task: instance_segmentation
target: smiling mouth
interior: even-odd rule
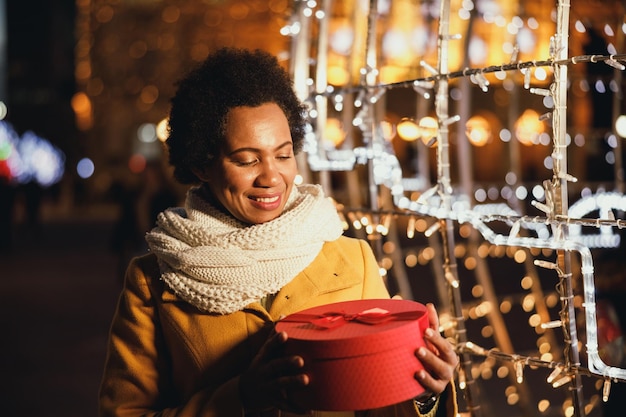
[[[279,198],[279,196],[275,196],[273,197],[253,197],[252,199],[255,201],[263,203],[272,203],[276,202]]]

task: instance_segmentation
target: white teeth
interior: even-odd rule
[[[277,201],[279,197],[277,196],[269,198],[256,198],[257,201],[265,203],[271,203]]]

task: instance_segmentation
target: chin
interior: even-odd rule
[[[241,217],[238,219],[245,223],[252,224],[250,225],[256,224],[260,224],[268,222],[273,220],[280,216],[280,213],[276,213],[272,214],[264,213],[263,215],[249,216]]]
[[[281,214],[275,214],[277,215],[269,216],[265,216],[259,219],[256,223],[260,224],[261,223],[265,223],[273,220],[277,218]]]

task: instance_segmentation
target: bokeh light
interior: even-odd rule
[[[44,187],[48,187],[60,181],[64,173],[65,156],[62,151],[45,139],[40,137],[31,131],[27,131],[20,137],[8,123],[0,122],[0,160],[2,166],[0,175],[13,182],[24,184],[31,182],[35,182]]]
[[[88,158],[82,158],[77,164],[76,171],[79,176],[84,179],[90,178],[95,172],[95,168],[94,164],[92,160]]]

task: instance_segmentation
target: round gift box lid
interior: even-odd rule
[[[417,349],[425,344],[422,335],[429,325],[427,310],[423,304],[408,300],[384,299],[373,299],[342,302],[310,308],[287,316],[276,324],[276,331],[287,332],[286,354],[303,356],[304,360],[304,371],[309,376],[310,382],[308,386],[290,393],[294,400],[308,409],[330,411],[347,411],[379,408],[414,398],[424,392],[424,388],[415,380],[414,374],[423,367],[415,355]]]

